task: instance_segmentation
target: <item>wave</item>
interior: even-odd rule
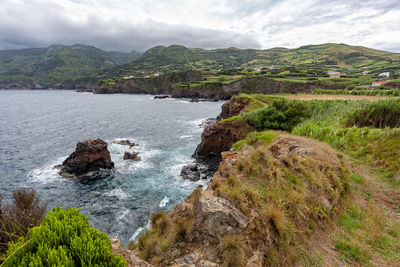
[[[161,208],[165,207],[170,200],[166,195],[161,201],[159,205],[160,209]]]

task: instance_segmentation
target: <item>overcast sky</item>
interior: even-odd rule
[[[265,49],[280,46],[292,48],[309,44],[318,44],[330,42],[364,46],[396,52],[400,52],[400,0],[394,0],[221,0],[156,0],[152,1],[138,0],[0,0],[0,49],[8,49],[47,46],[53,44],[89,44],[107,50],[129,51],[134,50],[143,51],[155,45],[181,44],[190,47],[213,48],[231,47]]]

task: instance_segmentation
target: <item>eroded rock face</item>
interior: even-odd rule
[[[228,201],[219,197],[209,196],[203,196],[196,202],[195,209],[195,226],[196,230],[204,235],[212,237],[221,237],[228,234],[237,234],[243,231],[246,227],[248,223],[246,217]]]
[[[115,237],[110,239],[112,247],[112,254],[122,256],[127,262],[127,267],[154,267],[154,266],[143,260],[132,250],[128,249],[122,247],[120,241]]]
[[[246,137],[247,133],[255,129],[245,123],[240,121],[227,121],[229,122],[216,123],[206,128],[203,132],[201,137],[202,139],[201,143],[197,146],[196,150],[193,156],[198,159],[206,159],[212,157],[220,157],[220,153],[224,151],[228,151],[234,143]]]
[[[112,169],[114,165],[111,159],[110,154],[107,148],[108,143],[99,138],[95,140],[92,139],[81,142],[78,143],[74,152],[62,163],[59,174],[65,177],[78,177],[83,176],[100,171],[100,169]]]
[[[242,98],[238,97],[233,96],[230,101],[222,105],[221,110],[220,118],[223,120],[240,114],[247,107],[250,101],[246,98]]]

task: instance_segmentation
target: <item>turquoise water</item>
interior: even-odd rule
[[[76,207],[88,216],[92,225],[112,236],[117,236],[125,243],[131,239],[135,239],[148,224],[149,215],[158,209],[169,210],[192,191],[199,184],[205,184],[206,181],[192,182],[182,179],[179,175],[181,167],[192,161],[191,156],[200,140],[202,128],[198,125],[207,118],[216,117],[219,113],[222,102],[210,102],[190,103],[185,100],[168,99],[155,101],[150,95],[97,95],[67,91],[0,91],[0,188],[3,198],[9,198],[11,190],[20,187],[33,187],[50,208],[60,206],[64,208]],[[115,163],[115,171],[106,178],[81,180],[61,178],[53,166],[62,162],[69,154],[73,152],[78,141],[99,137],[108,142],[112,159]],[[140,145],[134,149],[141,152],[142,162],[123,161],[123,153],[129,148],[111,143],[115,139],[128,139]]]

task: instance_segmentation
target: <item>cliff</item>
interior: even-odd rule
[[[192,81],[202,80],[203,78],[202,73],[198,71],[184,71],[180,72],[175,72],[168,74],[143,78],[131,78],[127,79],[121,78],[114,80],[103,81],[99,86],[99,87],[95,89],[95,93],[104,94],[122,93],[131,94],[171,94],[174,89],[176,89],[179,84],[188,83]]]

